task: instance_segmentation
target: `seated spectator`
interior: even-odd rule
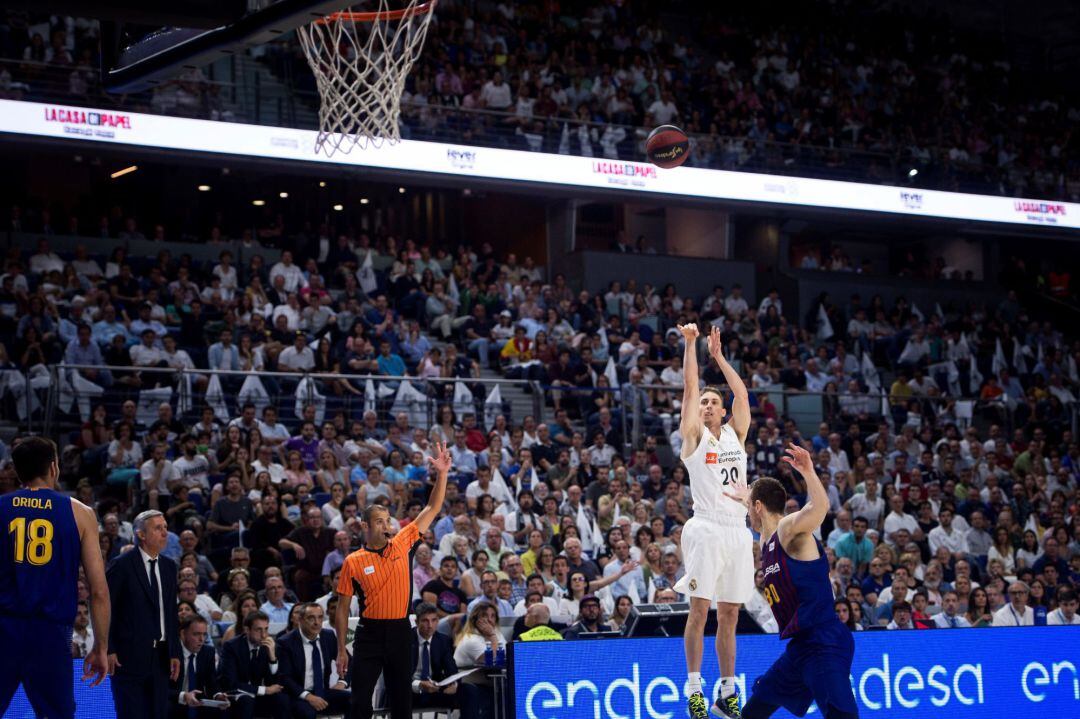
[[[421,597],[424,602],[435,607],[441,617],[463,613],[469,600],[468,595],[457,586],[458,562],[453,556],[443,556],[440,562],[438,576],[422,586],[420,590]]]
[[[499,628],[499,616],[494,605],[485,601],[480,601],[470,608],[466,620],[455,638],[455,648],[453,658],[459,670],[484,666],[484,653],[489,644],[495,649],[505,648],[506,642]]]
[[[534,602],[530,604],[523,614],[516,619],[513,627],[512,640],[517,641],[537,627],[544,627],[554,632],[561,633],[566,629],[566,625],[551,621],[552,614],[549,606],[542,601],[538,601],[539,597],[534,597]]]
[[[441,687],[436,684],[459,671],[454,659],[455,650],[451,639],[436,631],[440,615],[434,604],[423,602],[416,607],[416,633],[411,647],[413,672],[412,685],[412,700],[414,709],[437,708],[453,708],[457,706],[460,681]]]
[[[563,636],[568,639],[575,639],[584,633],[613,631],[611,625],[601,622],[601,601],[595,596],[589,595],[582,598],[579,603],[579,611],[578,620],[563,632]]]
[[[276,677],[279,667],[277,648],[274,640],[269,633],[269,618],[264,612],[250,612],[243,620],[245,633],[223,644],[220,672],[220,690],[228,693],[243,692],[233,703],[235,712],[242,716],[268,715],[276,719],[284,719],[289,716],[289,701]]]
[[[313,603],[299,604],[300,620],[298,628],[287,633],[276,643],[280,660],[276,675],[289,699],[291,717],[315,718],[316,714],[345,714],[349,712],[350,694],[344,680],[340,679],[331,687],[330,682],[334,659],[337,655],[337,638],[333,629],[324,627],[325,611],[320,605]]]
[[[213,646],[208,643],[208,624],[205,618],[198,616],[190,616],[181,621],[179,628],[181,646],[180,673],[176,680],[169,683],[169,719],[186,719],[192,715],[204,718],[216,715],[220,716],[221,712],[199,707],[201,699],[213,699],[219,701],[228,701],[225,693],[219,689],[216,655]]]
[[[266,601],[260,606],[260,611],[267,617],[267,621],[277,624],[288,625],[291,613],[294,603],[286,601],[286,592],[284,582],[280,577],[273,576],[266,578],[265,585]]]
[[[499,578],[495,571],[484,571],[481,577],[481,593],[467,605],[471,616],[472,611],[475,607],[485,604],[495,608],[499,618],[514,616],[514,609],[510,601],[499,596]]]
[[[1009,603],[993,613],[993,626],[1032,626],[1034,622],[1034,611],[1028,604],[1028,598],[1030,594],[1029,586],[1024,581],[1016,581],[1009,585],[1008,590]]]

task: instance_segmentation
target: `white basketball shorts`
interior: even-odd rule
[[[753,539],[744,519],[727,515],[712,515],[708,518],[696,514],[684,526],[681,542],[685,574],[674,586],[679,593],[716,602],[742,604],[748,601],[754,589]]]

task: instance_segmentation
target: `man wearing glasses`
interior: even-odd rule
[[[1034,626],[1034,612],[1032,608],[1026,605],[1030,591],[1027,584],[1021,581],[1015,581],[1008,588],[1009,603],[993,613],[993,626]]]

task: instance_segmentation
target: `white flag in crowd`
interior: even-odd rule
[[[212,373],[207,388],[205,395],[206,402],[212,409],[216,418],[221,422],[227,424],[230,420],[230,414],[226,404],[225,395],[220,379],[217,373]]]
[[[375,385],[372,379],[368,378],[365,383],[364,398],[364,403],[363,407],[365,415],[368,411],[375,412],[377,406]]]
[[[147,427],[158,419],[158,409],[161,404],[171,402],[173,390],[170,386],[158,388],[142,390],[138,394],[136,414],[136,422]]]
[[[1001,371],[1008,369],[1008,363],[1003,348],[1000,337],[996,341],[995,352],[992,359],[992,372],[995,377],[997,377]]]
[[[817,318],[817,339],[824,342],[834,336],[834,330],[824,305],[820,303]]]
[[[1018,375],[1028,375],[1029,369],[1026,357],[1030,355],[1030,348],[1021,345],[1018,339],[1014,336],[1013,341],[1013,365]]]
[[[377,290],[377,279],[374,272],[373,266],[372,251],[369,250],[363,262],[357,271],[356,275],[359,286],[366,294],[371,295]]]
[[[396,417],[401,411],[408,414],[410,426],[426,429],[429,423],[428,414],[428,408],[429,398],[422,392],[418,390],[407,380],[403,380],[398,387],[391,409],[391,415]]]
[[[497,417],[503,413],[502,400],[500,386],[496,383],[489,392],[484,403],[484,425],[489,430],[493,428]]]
[[[237,396],[238,405],[242,407],[245,404],[250,403],[254,405],[260,415],[265,407],[269,406],[271,401],[269,394],[258,375],[251,373],[245,379]]]
[[[456,416],[459,420],[466,414],[475,414],[474,396],[464,382],[459,381],[454,384],[453,409]]]
[[[294,413],[296,417],[302,418],[304,406],[310,404],[315,407],[315,422],[317,426],[321,424],[325,415],[326,399],[318,390],[315,380],[309,377],[304,377],[298,384],[295,391]]]
[[[862,356],[861,365],[861,370],[864,380],[868,387],[872,390],[880,388],[880,377],[876,368],[871,359],[869,352],[864,352]]]

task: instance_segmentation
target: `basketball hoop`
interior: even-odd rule
[[[372,12],[347,10],[330,14],[298,29],[301,45],[315,76],[320,97],[320,126],[315,149],[330,156],[339,151],[348,153],[354,145],[379,147],[384,142],[394,144],[400,141],[400,102],[406,79],[422,48],[437,0],[405,0],[403,7],[391,9],[388,0],[371,0],[378,8]]]

